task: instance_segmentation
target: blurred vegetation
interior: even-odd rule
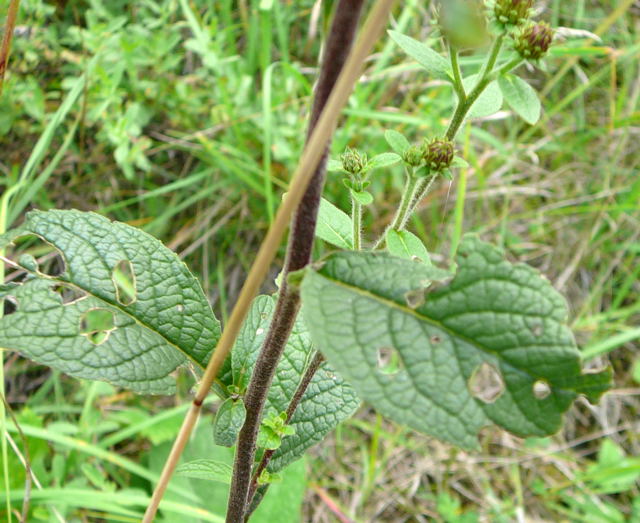
[[[640,2],[631,0],[549,0],[536,3],[551,24],[586,31],[555,45],[544,69],[529,68],[523,73],[543,95],[544,117],[536,126],[526,126],[505,111],[462,130],[458,146],[471,166],[450,183],[441,182],[423,203],[410,228],[423,239],[436,260],[445,262],[462,231],[474,231],[506,248],[511,257],[539,267],[571,302],[571,321],[586,358],[595,367],[612,362],[617,386],[596,408],[582,403],[571,412],[563,432],[552,438],[523,440],[488,429],[478,453],[461,452],[385,421],[365,408],[307,458],[308,475],[300,467],[285,475],[283,486],[307,483],[303,521],[640,521],[640,370],[640,33]],[[0,188],[6,208],[5,228],[18,224],[29,207],[93,210],[140,227],[162,239],[198,273],[217,313],[224,319],[284,190],[302,147],[320,46],[332,3],[307,0],[144,0],[137,2],[90,0],[22,0],[0,107]],[[135,397],[102,383],[79,383],[8,353],[4,358],[5,395],[23,431],[20,435],[8,421],[9,442],[3,463],[11,482],[9,496],[19,514],[24,494],[26,459],[33,471],[29,521],[135,521],[178,428],[189,395],[190,377],[183,375],[181,392],[174,398]],[[334,158],[351,145],[372,156],[385,151],[384,129],[396,129],[418,141],[443,131],[454,100],[451,87],[431,79],[386,38],[371,58],[333,141]],[[182,477],[168,498],[176,505],[165,513],[165,521],[196,521],[192,507],[204,507],[201,521],[217,521],[224,504],[225,490]],[[374,209],[364,217],[371,230],[382,232],[396,206],[403,180],[400,168],[373,177]],[[442,48],[432,31],[432,3],[408,0],[397,5],[392,27]],[[339,176],[328,177],[326,197],[346,211],[350,201]],[[204,420],[194,446],[208,452],[210,423]],[[294,508],[301,498],[284,501],[295,489],[286,487],[269,495]],[[461,65],[471,73],[480,60],[467,54]],[[265,514],[263,521],[293,521],[292,515]],[[3,493],[0,519],[7,518]],[[0,10],[2,26],[8,2]],[[318,256],[328,248],[318,244]]]

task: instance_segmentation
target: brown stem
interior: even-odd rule
[[[239,435],[226,519],[228,523],[243,523],[248,503],[248,496],[256,448],[256,443],[262,412],[269,388],[279,360],[296,318],[300,303],[299,292],[287,284],[287,277],[290,272],[303,268],[310,262],[319,204],[324,184],[328,146],[327,142],[322,158],[319,162],[292,221],[283,278],[283,283],[269,331],[255,365],[251,380],[244,398],[247,414],[244,425]],[[353,44],[364,0],[339,0],[327,41],[311,114],[308,133],[309,137],[326,103]]]
[[[316,352],[315,356],[309,365],[290,402],[287,409],[285,423],[288,424],[293,416],[308,387],[316,372],[324,361],[324,357],[320,352]],[[267,449],[264,453],[259,464],[254,473],[251,483],[248,499],[250,505],[258,486],[258,479],[263,470],[265,470],[277,449]]]
[[[0,46],[0,95],[2,94],[4,79],[10,52],[12,38],[13,36],[17,17],[20,0],[10,0],[7,13],[3,37]]]

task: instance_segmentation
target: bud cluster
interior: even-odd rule
[[[454,146],[452,142],[446,139],[435,139],[430,142],[425,144],[423,150],[423,158],[431,172],[440,172],[450,167],[451,164],[454,158]]]
[[[529,18],[533,4],[533,0],[496,0],[493,9],[496,21],[503,26],[518,26],[524,24]]]
[[[359,174],[364,171],[367,164],[367,158],[366,154],[362,154],[358,151],[351,148],[347,148],[345,152],[340,157],[342,164],[343,168],[346,172],[354,175]]]
[[[543,57],[548,51],[551,45],[553,39],[554,33],[553,29],[545,22],[532,23],[532,22],[521,29],[514,39],[514,48],[522,58],[530,60],[537,60]]]

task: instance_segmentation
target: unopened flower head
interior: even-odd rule
[[[504,25],[520,25],[524,23],[528,20],[533,4],[533,0],[495,0],[494,9],[494,14],[498,23]]]
[[[347,172],[351,174],[359,174],[364,170],[367,163],[367,159],[366,154],[361,154],[356,150],[351,148],[347,148],[340,158],[342,163],[343,169]]]
[[[530,60],[537,60],[543,57],[548,51],[551,45],[553,39],[554,33],[553,29],[545,22],[532,23],[524,27],[515,38],[515,42],[514,47],[522,58]]]
[[[433,172],[438,172],[442,171],[450,166],[454,157],[454,146],[452,142],[446,139],[435,139],[430,142],[425,144],[423,151],[423,156],[428,168]]]
[[[403,157],[404,162],[413,167],[417,167],[421,165],[424,161],[423,155],[424,155],[423,148],[415,146],[411,146],[404,152]]]

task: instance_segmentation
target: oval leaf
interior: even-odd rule
[[[431,266],[430,256],[426,248],[420,239],[412,233],[406,230],[398,231],[391,229],[387,232],[386,239],[386,245],[387,249],[392,255],[411,260],[417,260]]]
[[[371,158],[368,162],[365,170],[367,171],[380,168],[388,167],[394,165],[398,163],[402,160],[401,156],[395,153],[382,153]]]
[[[105,380],[141,393],[170,394],[174,391],[174,378],[169,375],[188,358],[203,368],[220,335],[220,328],[198,281],[175,254],[150,235],[136,228],[109,220],[96,214],[76,211],[32,211],[21,227],[2,236],[0,242],[6,243],[24,235],[36,235],[57,249],[65,260],[66,270],[56,278],[33,270],[23,283],[0,289],[0,294],[17,302],[16,311],[0,319],[0,346],[17,351],[34,360],[80,378]],[[124,300],[114,276],[125,261],[131,275],[119,274],[120,279],[128,277],[133,294]],[[64,299],[69,295],[75,296],[71,301]]]
[[[316,228],[315,235],[327,242],[342,249],[349,250],[353,249],[353,227],[351,218],[345,213],[327,200],[322,198],[320,203]]]
[[[544,436],[558,431],[562,415],[580,392],[594,402],[609,387],[611,375],[609,370],[596,374],[581,374],[579,355],[571,332],[566,325],[567,313],[565,301],[540,274],[528,266],[506,262],[499,250],[468,235],[462,242],[457,259],[458,271],[450,283],[437,285],[420,301],[417,296],[433,278],[433,268],[380,253],[337,253],[328,257],[319,268],[308,269],[302,284],[303,311],[313,339],[333,366],[355,387],[361,397],[391,419],[465,448],[477,447],[477,432],[491,421],[520,436]]]
[[[385,139],[396,154],[402,156],[406,150],[410,147],[410,144],[406,137],[400,133],[394,130],[387,130],[384,134]]]
[[[351,196],[361,205],[365,206],[369,205],[373,202],[373,198],[372,194],[367,191],[357,191],[351,190]]]
[[[528,83],[519,77],[511,74],[498,77],[498,83],[501,91],[508,105],[529,124],[533,125],[539,120],[541,112],[541,104],[536,92]]]
[[[214,422],[214,444],[227,447],[231,447],[235,444],[238,434],[244,423],[246,416],[246,410],[243,401],[238,399],[228,398],[219,406]]]
[[[390,36],[408,55],[417,61],[434,77],[451,80],[453,76],[453,72],[449,63],[445,58],[425,44],[403,34],[395,31],[387,31]]]

